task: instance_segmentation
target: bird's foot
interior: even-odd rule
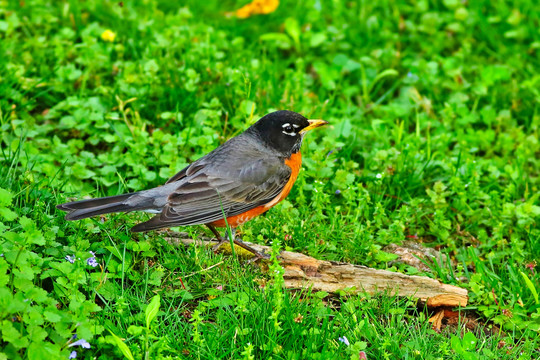
[[[215,239],[219,242],[216,245],[212,246],[212,249],[214,253],[217,253],[220,247],[225,243],[229,243],[229,239],[226,237],[220,237],[219,239]]]
[[[235,237],[234,244],[245,250],[253,255],[253,259],[250,260],[250,262],[256,261],[262,259],[269,259],[270,257],[268,254],[260,252],[245,243],[239,239]],[[217,252],[221,246],[225,243],[229,243],[231,241],[226,237],[220,237],[219,242],[219,243],[213,246],[213,252]]]

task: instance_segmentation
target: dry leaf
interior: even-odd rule
[[[244,19],[250,17],[254,15],[267,14],[271,13],[275,11],[279,5],[279,0],[255,0],[250,3],[237,10],[232,13],[227,14],[230,15],[235,15],[236,17]]]
[[[441,329],[442,321],[444,317],[444,310],[440,310],[438,313],[430,318],[429,321],[433,323],[433,330],[434,330],[438,333],[440,333]]]

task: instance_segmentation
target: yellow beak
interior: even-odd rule
[[[313,129],[326,125],[328,122],[324,120],[318,119],[311,119],[313,120],[309,120],[308,119],[309,125],[301,130],[300,131],[299,133],[302,134]]]

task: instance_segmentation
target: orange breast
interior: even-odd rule
[[[285,164],[291,168],[292,172],[288,181],[280,194],[267,204],[260,206],[238,215],[227,217],[227,223],[232,227],[236,227],[267,211],[288,196],[293,185],[297,178],[301,165],[301,154],[300,152],[292,154],[291,157],[285,160]],[[225,220],[221,219],[211,223],[211,225],[218,227],[226,227]]]

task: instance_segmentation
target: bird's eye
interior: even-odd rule
[[[286,123],[282,125],[282,133],[289,136],[295,137],[297,136],[295,128],[296,127],[293,123],[292,126],[290,123]]]

